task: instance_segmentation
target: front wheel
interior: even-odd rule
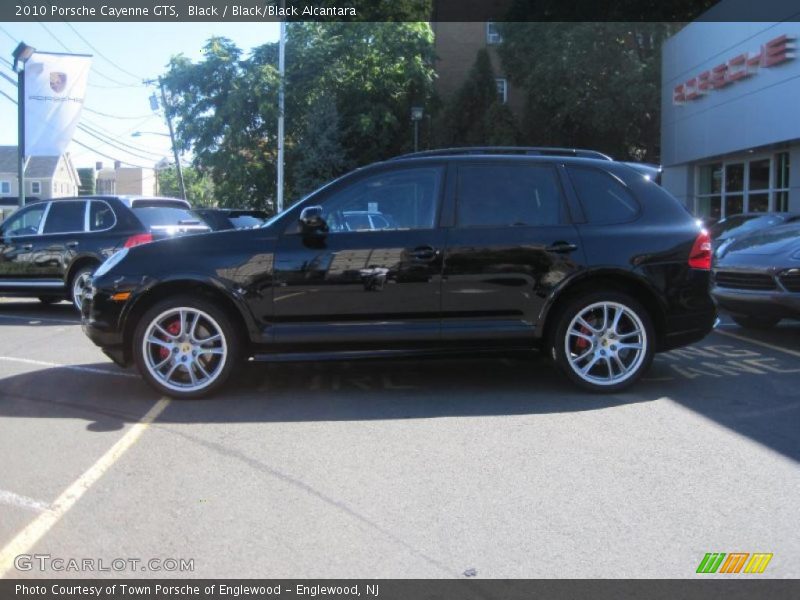
[[[133,344],[133,355],[139,371],[149,384],[161,393],[177,399],[188,399],[206,396],[220,388],[230,376],[236,365],[240,352],[237,331],[227,314],[209,301],[182,296],[167,299],[150,308],[141,318],[135,329]]]
[[[582,388],[596,392],[617,392],[633,384],[651,365],[654,353],[655,336],[651,318],[646,309],[635,299],[625,294],[610,292],[596,292],[570,301],[560,313],[549,344],[552,357],[568,377]]]

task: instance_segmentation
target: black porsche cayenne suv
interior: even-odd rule
[[[634,383],[649,366],[655,353],[701,340],[712,328],[716,313],[708,292],[711,251],[709,237],[678,201],[634,169],[591,151],[526,148],[441,150],[408,155],[354,171],[322,187],[256,229],[220,232],[157,242],[118,252],[97,270],[83,297],[83,327],[88,336],[121,366],[135,363],[146,380],[161,393],[177,398],[197,398],[219,389],[243,360],[270,361],[346,359],[430,355],[540,347],[576,384],[593,391],[618,391]],[[391,226],[378,228],[345,217],[356,212],[384,215]]]

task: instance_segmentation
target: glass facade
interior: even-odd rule
[[[739,213],[752,212],[786,211],[788,207],[789,191],[789,152],[781,152],[774,155],[735,159],[698,166],[695,211],[698,216],[716,220]]]

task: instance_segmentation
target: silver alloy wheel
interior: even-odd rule
[[[639,316],[632,310],[623,304],[615,302],[598,302],[584,308],[570,321],[565,338],[565,354],[569,365],[580,378],[589,383],[601,386],[616,385],[627,380],[638,371],[646,357],[648,340],[646,330]]]
[[[221,374],[226,364],[228,357],[227,341],[220,325],[206,312],[190,307],[175,307],[162,312],[149,323],[142,341],[142,349],[145,365],[151,376],[163,386],[174,391],[189,392],[199,391],[211,385]]]
[[[80,273],[73,279],[72,286],[72,299],[75,306],[79,311],[82,306],[82,291],[85,289],[92,274],[90,271],[85,271]]]

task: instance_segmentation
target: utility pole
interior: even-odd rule
[[[147,85],[158,84],[161,94],[162,105],[167,123],[176,166],[179,183],[183,199],[188,199],[187,196],[180,158],[175,138],[174,130],[169,110],[169,106],[163,81],[161,77],[156,80],[144,80],[143,83]],[[156,170],[156,181],[158,178],[158,170]],[[153,103],[151,98],[151,108]]]
[[[161,92],[163,107],[168,126],[179,182],[183,199],[186,200],[187,196],[180,158],[174,134],[173,126],[168,104],[163,80],[159,77],[158,81]]]
[[[280,23],[279,55],[278,62],[279,72],[278,109],[278,132],[277,183],[276,206],[276,212],[280,213],[283,209],[284,199],[284,121],[285,99],[285,46],[286,26],[285,15]],[[282,0],[281,6],[285,9],[285,0]]]

